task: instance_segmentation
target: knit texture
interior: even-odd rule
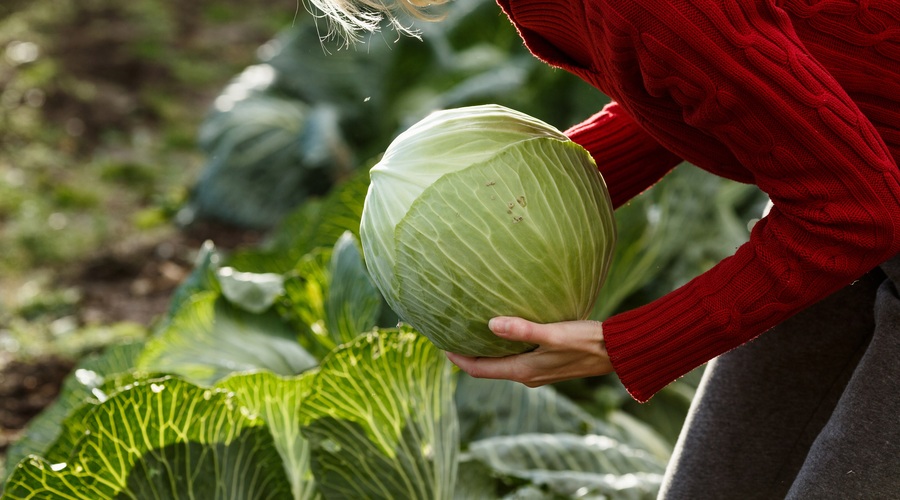
[[[715,1],[711,0],[497,0],[534,55],[552,65],[573,72],[612,98],[613,104],[566,133],[594,155],[617,207],[650,186],[683,159],[719,176],[758,185],[775,203],[769,215],[754,226],[748,243],[707,272],[651,304],[608,318],[603,325],[606,345],[618,376],[635,400],[645,401],[667,384],[714,357],[736,347],[841,288],[900,251],[900,20],[900,0]]]

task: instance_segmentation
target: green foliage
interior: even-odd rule
[[[318,498],[315,479],[311,474],[311,452],[309,442],[301,433],[300,421],[297,417],[302,410],[301,406],[310,395],[315,374],[311,372],[296,377],[281,377],[269,372],[258,372],[245,374],[236,374],[217,382],[216,387],[232,392],[239,401],[253,414],[257,415],[266,422],[282,461],[284,469],[291,484],[291,492],[294,499],[303,500]]]
[[[653,300],[683,284],[729,255],[749,237],[748,223],[761,214],[766,197],[754,186],[735,183],[706,173],[688,164],[682,164],[656,186],[616,211],[619,240],[608,280],[609,285],[602,288],[592,318],[602,320],[624,307]]]
[[[125,388],[84,415],[82,436],[71,451],[68,461],[57,464],[33,456],[20,462],[7,483],[4,499],[55,496],[90,499],[120,497],[143,498],[172,498],[201,495],[208,498],[283,498],[290,493],[290,487],[272,438],[262,419],[251,415],[228,393],[197,387],[177,379],[167,377],[137,382]]]
[[[179,309],[165,329],[149,340],[136,366],[145,370],[178,374],[196,383],[210,384],[236,371],[266,369],[281,375],[298,374],[316,365],[315,359],[296,342],[295,334],[273,310],[258,314],[248,312],[229,303],[227,299],[214,292],[203,292],[196,295]]]
[[[665,462],[639,449],[635,449],[602,435],[544,434],[521,433],[516,435],[490,438],[475,443],[470,447],[467,458],[478,462],[508,482],[521,482],[531,488],[537,488],[552,495],[566,498],[583,497],[602,497],[629,499],[655,499],[665,466]]]
[[[460,373],[455,399],[461,427],[461,444],[464,450],[473,444],[485,439],[524,434],[537,434],[546,435],[562,433],[576,435],[604,436],[631,448],[642,450],[662,463],[669,457],[675,439],[669,441],[645,422],[637,420],[620,410],[589,411],[586,405],[578,404],[552,385],[532,389],[510,381],[475,379]],[[672,425],[678,425],[683,415],[663,406],[658,415],[675,421]]]
[[[241,271],[263,273],[267,272],[284,273],[292,269],[300,259],[317,249],[332,246],[347,230],[358,239],[360,221],[365,197],[369,184],[368,172],[359,172],[334,188],[323,199],[309,200],[283,219],[272,233],[268,242],[261,248],[238,252],[228,258],[229,265]]]
[[[403,37],[392,40],[373,35],[358,46],[336,51],[320,40],[319,27],[311,16],[301,16],[296,23],[260,48],[260,63],[249,67],[221,92],[201,129],[200,143],[208,158],[182,216],[184,223],[208,217],[247,227],[270,228],[309,197],[315,198],[380,154],[393,136],[433,110],[491,103],[506,105],[564,129],[596,111],[607,99],[572,75],[551,69],[531,56],[524,48],[510,23],[496,13],[496,6],[472,0],[458,0],[448,5],[447,20],[421,26],[422,39]]]
[[[450,363],[427,339],[406,327],[398,329],[373,328],[380,324],[382,300],[367,276],[355,235],[346,231],[329,246],[313,248],[280,274],[240,271],[241,293],[224,292],[232,262],[207,243],[198,257],[196,268],[173,298],[170,312],[145,345],[114,347],[102,357],[78,367],[56,405],[39,418],[10,456],[12,462],[4,499],[32,492],[76,490],[97,498],[140,493],[148,488],[199,488],[225,498],[223,473],[235,480],[227,484],[249,494],[260,485],[257,470],[240,469],[237,462],[250,459],[266,465],[266,490],[297,498],[341,498],[351,496],[394,498],[495,498],[509,494],[554,498],[587,487],[591,492],[646,497],[658,488],[659,476],[672,444],[622,412],[591,413],[551,387],[532,389],[506,381],[477,380],[452,373]],[[311,227],[342,227],[354,209],[319,212]],[[205,427],[184,416],[188,411],[218,419],[221,425]],[[272,248],[253,255],[246,251],[239,259],[247,264],[271,254]],[[209,456],[235,467],[206,471]],[[581,464],[581,470],[553,470],[552,463]],[[359,201],[336,190],[332,200]],[[514,461],[514,456],[531,457],[534,463]],[[150,429],[134,438],[129,429]],[[359,189],[359,184],[347,184],[348,193]]]
[[[369,332],[327,356],[313,382],[310,397],[304,401],[300,413],[304,436],[309,440],[313,451],[312,469],[320,483],[320,490],[326,498],[373,498],[446,499],[451,497],[456,479],[458,426],[452,402],[453,386],[450,363],[445,356],[416,331],[401,329]]]

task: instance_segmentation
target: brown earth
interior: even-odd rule
[[[0,372],[0,453],[4,452],[7,447],[19,434],[29,421],[56,398],[62,381],[72,368],[73,361],[53,356],[32,360],[26,362],[14,360],[6,364]]]

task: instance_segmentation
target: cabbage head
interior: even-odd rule
[[[440,349],[472,356],[502,356],[526,351],[536,346],[499,339],[487,328],[488,319],[501,315],[517,316],[541,323],[583,319],[590,313],[608,269],[615,242],[615,221],[609,194],[590,154],[554,127],[522,113],[495,104],[436,111],[400,134],[388,147],[379,163],[370,170],[371,183],[364,203],[360,232],[367,267],[379,289],[400,318],[426,336]]]

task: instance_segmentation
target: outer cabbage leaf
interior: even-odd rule
[[[300,345],[293,330],[289,328],[277,313],[271,310],[262,314],[255,314],[236,308],[216,292],[203,292],[197,294],[182,306],[166,327],[148,342],[138,362],[138,367],[148,371],[178,374],[196,383],[210,384],[236,371],[268,370],[283,375],[295,375],[316,366],[318,361]]]
[[[665,462],[643,451],[633,449],[605,436],[560,434],[522,434],[518,435],[490,438],[472,444],[465,459],[479,461],[497,476],[529,484],[545,494],[544,498],[581,498],[652,499],[656,497],[665,467]]]
[[[310,449],[308,441],[301,435],[299,409],[303,400],[309,396],[313,372],[307,372],[297,377],[283,377],[267,372],[248,374],[236,374],[218,382],[215,387],[232,392],[237,400],[253,414],[265,421],[274,441],[274,445],[282,459],[285,472],[290,481],[294,500],[311,500],[319,497],[310,466]]]
[[[369,330],[376,325],[382,305],[382,297],[367,273],[356,238],[348,231],[339,238],[334,247],[330,263],[331,280],[328,289],[328,300],[325,307],[327,329],[337,345],[353,341],[360,332]]]
[[[458,426],[452,398],[454,384],[449,361],[423,337],[407,328],[398,330],[378,330],[362,335],[353,342],[338,349],[325,359],[314,379],[310,396],[301,404],[302,433],[311,442],[314,474],[320,490],[326,498],[365,498],[441,500],[452,497],[456,475],[458,447]]]
[[[665,469],[666,462],[642,450],[635,449],[606,436],[589,434],[581,435],[562,433],[522,433],[522,434],[489,438],[472,443],[468,451],[469,457],[474,457],[492,466],[495,470],[510,473],[520,470],[531,470],[535,469],[565,471],[565,470],[611,474],[624,474],[636,472],[644,472],[661,474]]]
[[[506,380],[475,379],[461,372],[458,377],[455,401],[460,422],[460,433],[463,450],[472,442],[494,437],[534,433],[593,435],[606,436],[632,448],[646,451],[661,461],[666,461],[671,453],[671,444],[647,426],[620,411],[616,410],[601,418],[590,413],[552,386],[530,388],[522,384]]]
[[[34,455],[20,462],[7,483],[3,499],[48,498],[96,499],[101,498],[240,498],[279,499],[291,497],[290,486],[271,436],[261,420],[253,416],[231,396],[218,391],[198,387],[177,379],[159,379],[136,384],[95,407],[83,418],[86,431],[66,463],[54,464]]]
[[[220,285],[222,295],[232,304],[251,313],[261,314],[270,308],[284,292],[284,279],[280,274],[272,273],[259,273],[241,272],[229,267],[225,267],[218,270],[217,275]]]

